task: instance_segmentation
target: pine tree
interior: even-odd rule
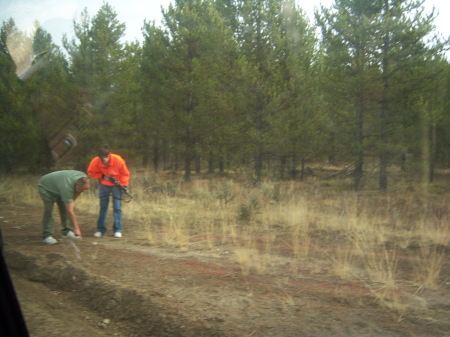
[[[74,23],[75,38],[69,42],[65,36],[62,41],[70,59],[70,67],[73,78],[80,91],[79,100],[83,102],[84,107],[88,107],[93,118],[89,123],[90,127],[85,128],[83,138],[82,153],[91,153],[93,149],[104,143],[108,143],[118,151],[122,140],[116,133],[112,125],[117,124],[120,117],[118,111],[117,98],[120,94],[120,81],[122,73],[126,70],[123,63],[126,58],[125,47],[121,40],[125,31],[125,24],[119,22],[115,11],[108,3],[104,3],[95,16],[91,20],[87,9],[84,10],[78,23]]]
[[[231,32],[226,29],[223,22],[214,6],[209,1],[193,0],[177,1],[175,6],[170,5],[164,16],[170,38],[170,51],[166,66],[170,86],[167,92],[168,108],[172,113],[169,118],[178,131],[172,135],[179,137],[175,140],[183,146],[185,180],[190,180],[193,161],[199,157],[203,144],[210,141],[218,131],[221,119],[226,114],[228,109],[223,98],[223,92],[227,93],[226,84],[223,80],[229,67],[229,56],[232,49]]]
[[[378,144],[380,169],[379,186],[380,190],[386,190],[388,185],[388,178],[387,169],[393,155],[398,155],[395,144],[399,143],[398,134],[404,133],[399,127],[401,119],[409,119],[402,115],[402,111],[414,111],[417,100],[423,101],[425,92],[432,81],[435,81],[437,72],[427,64],[433,64],[435,56],[442,52],[442,43],[434,41],[431,45],[427,44],[427,38],[433,30],[432,22],[435,18],[434,12],[424,16],[423,1],[398,1],[384,0],[379,20],[379,28],[380,54],[376,55],[380,65],[382,89],[381,96],[381,106],[379,116],[379,135]],[[430,130],[434,133],[435,127],[432,126]],[[429,102],[429,97],[424,100]]]
[[[166,67],[168,63],[168,57],[169,39],[166,32],[152,23],[146,22],[143,29],[144,35],[144,41],[142,49],[142,56],[140,68],[142,72],[139,81],[141,92],[142,109],[137,109],[135,114],[137,130],[140,138],[141,152],[143,159],[143,163],[146,167],[152,161],[155,172],[159,169],[161,161],[165,162],[163,156],[166,151],[167,153],[170,146],[173,132],[168,119],[169,114],[168,89],[170,85],[167,80],[168,74]]]

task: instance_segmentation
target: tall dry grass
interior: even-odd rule
[[[285,271],[292,277],[299,276],[299,264],[310,273],[327,273],[345,280],[356,280],[364,283],[380,303],[394,311],[400,320],[413,306],[418,293],[424,289],[437,289],[448,279],[448,246],[450,238],[449,188],[434,188],[411,185],[399,185],[383,195],[377,192],[353,193],[343,181],[276,182],[266,181],[257,186],[230,178],[196,179],[188,184],[180,178],[169,178],[144,172],[133,176],[130,190],[143,206],[133,201],[124,204],[125,230],[148,245],[170,247],[187,251],[192,250],[209,252],[213,256],[229,256],[239,265],[243,274],[262,274],[280,272],[279,261],[289,260],[290,269]],[[36,188],[37,177],[0,179],[0,199],[12,203],[18,202],[40,204]],[[98,201],[94,186],[91,191],[84,193],[77,203],[77,208],[95,220],[98,210]],[[404,293],[404,285],[412,286],[416,293]]]

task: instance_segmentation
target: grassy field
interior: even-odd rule
[[[238,263],[244,275],[275,273],[279,271],[281,263],[287,275],[295,275],[301,269],[317,275],[326,275],[363,284],[377,302],[395,312],[398,320],[422,304],[420,293],[429,289],[438,289],[449,282],[450,199],[449,195],[450,177],[444,174],[436,183],[425,185],[397,178],[387,193],[380,193],[374,190],[357,193],[351,191],[351,181],[344,178],[329,180],[311,176],[306,182],[290,181],[280,182],[266,181],[255,185],[238,178],[200,176],[187,183],[179,176],[157,175],[144,171],[133,175],[130,191],[139,202],[124,203],[124,215],[126,223],[133,223],[133,228],[146,244],[156,247],[165,247],[185,251],[202,251],[214,255],[226,255]],[[40,205],[36,184],[39,177],[21,176],[0,180],[0,200]],[[84,193],[77,203],[79,214],[91,214],[94,218],[98,213],[98,201],[94,183],[90,191]]]

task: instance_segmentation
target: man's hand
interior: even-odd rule
[[[110,181],[113,182],[111,179],[111,177],[103,175],[102,176],[102,180]]]
[[[75,228],[77,229],[74,229],[74,233],[77,237],[77,238],[81,239],[82,237],[81,232],[79,228]]]
[[[74,208],[75,204],[74,202],[70,204],[65,204],[65,207],[67,215],[71,222],[73,226],[73,230],[74,234],[80,238],[81,238],[81,233],[75,213]]]

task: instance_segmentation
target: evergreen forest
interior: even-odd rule
[[[32,37],[20,31],[12,18],[2,24],[0,30],[0,175],[22,172],[43,172],[67,165],[84,169],[102,144],[106,144],[128,161],[130,167],[147,167],[157,172],[165,170],[182,172],[185,180],[190,181],[192,173],[209,172],[225,173],[245,169],[257,181],[264,179],[303,179],[309,166],[317,162],[349,168],[354,190],[362,190],[365,175],[375,173],[379,190],[387,190],[391,171],[400,170],[416,174],[427,183],[433,181],[436,170],[450,168],[450,65],[446,55],[450,40],[437,34],[433,23],[438,13],[425,11],[421,0],[335,0],[332,6],[317,8],[314,20],[309,19],[298,3],[292,0],[175,0],[164,10],[161,26],[149,21],[142,22],[143,41],[123,41],[126,25],[118,20],[116,10],[105,1],[97,13],[83,12],[80,20],[73,23],[74,37],[68,38],[66,34],[59,45],[38,23]]]

